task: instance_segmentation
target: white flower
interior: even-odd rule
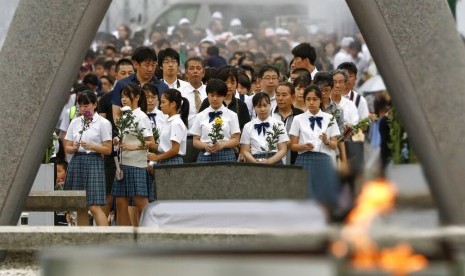
[[[132,109],[128,106],[125,106],[121,108],[121,110],[122,112],[129,111]]]

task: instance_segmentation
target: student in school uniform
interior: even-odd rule
[[[129,199],[132,197],[140,215],[144,207],[148,204],[149,190],[147,186],[147,164],[146,147],[155,149],[155,142],[153,138],[152,127],[150,120],[146,114],[147,108],[147,103],[146,98],[140,87],[132,83],[128,83],[121,89],[121,101],[124,108],[129,107],[132,111],[132,116],[134,116],[134,121],[138,123],[138,127],[144,139],[144,145],[137,136],[137,132],[134,127],[130,127],[129,133],[124,134],[122,143],[119,145],[121,152],[121,168],[123,172],[123,178],[119,180],[116,177],[111,194],[116,197],[117,211],[117,225],[130,225],[130,221],[128,211]]]
[[[308,173],[308,187],[309,197],[314,199],[329,207],[336,207],[339,190],[339,179],[334,166],[335,151],[337,147],[337,136],[340,134],[339,129],[332,115],[321,111],[322,95],[321,91],[316,85],[311,85],[305,89],[304,98],[309,111],[295,117],[290,130],[291,149],[299,152],[295,164],[304,167]]]
[[[147,115],[151,121],[152,127],[152,131],[157,130],[159,135],[167,122],[168,116],[158,109],[159,103],[159,92],[157,87],[151,83],[147,83],[142,86],[142,90],[145,94],[147,102]],[[156,200],[153,178],[153,166],[156,162],[150,161],[147,167],[147,175],[149,194],[149,202],[152,202]],[[159,143],[159,136],[157,140],[154,136],[155,143]]]
[[[277,164],[283,164],[282,159],[286,154],[287,150],[287,143],[289,139],[283,123],[271,117],[270,112],[271,105],[269,95],[263,92],[259,92],[253,96],[252,101],[257,117],[250,122],[246,124],[243,130],[240,141],[241,147],[241,153],[247,162],[254,163]],[[274,132],[275,125],[281,133],[273,145],[276,149],[270,149],[267,140],[268,135]]]
[[[236,157],[233,148],[237,146],[239,142],[240,132],[238,115],[223,105],[223,102],[227,94],[228,89],[224,81],[217,79],[211,79],[208,83],[206,87],[207,96],[210,106],[197,115],[191,131],[193,135],[193,145],[200,150],[197,161],[202,163],[211,162],[236,162]],[[212,131],[213,125],[215,122],[215,118],[222,118],[223,124],[221,127],[224,137],[215,144],[212,143],[212,139],[209,135]]]
[[[64,190],[86,190],[86,204],[93,216],[98,226],[104,226],[108,224],[103,208],[106,203],[105,178],[103,155],[107,155],[111,153],[112,147],[112,128],[110,122],[95,112],[97,105],[97,98],[94,92],[88,90],[81,93],[78,97],[79,111],[82,115],[72,120],[66,133],[64,147],[67,154],[74,155],[71,160],[68,166]],[[89,220],[86,212],[78,212],[78,225],[89,225]]]
[[[148,152],[147,157],[149,161],[157,162],[157,165],[178,164],[183,164],[183,160],[182,156],[186,154],[187,131],[189,110],[189,103],[187,99],[181,96],[181,93],[175,89],[169,89],[162,95],[161,102],[161,109],[168,117],[167,122],[162,131],[161,129],[159,142],[157,146],[159,154],[152,153]]]

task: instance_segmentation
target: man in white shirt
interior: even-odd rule
[[[358,93],[353,90],[356,81],[357,75],[358,70],[356,65],[352,62],[345,62],[340,64],[337,69],[343,70],[347,73],[348,77],[347,84],[345,88],[342,92],[342,96],[348,99],[353,102],[357,108],[359,119],[363,119],[368,117],[369,115],[368,105],[366,99]]]
[[[178,72],[180,60],[180,57],[178,52],[172,48],[165,48],[167,49],[160,50],[158,54],[158,63],[163,74],[163,81],[167,84],[169,88],[173,88],[181,91],[188,83],[188,82],[178,79]]]
[[[308,43],[301,43],[293,48],[291,52],[294,57],[293,64],[296,68],[304,68],[308,70],[311,74],[312,80],[318,71],[315,66],[314,64],[316,60],[317,57],[315,48]]]
[[[353,62],[353,58],[351,54],[350,55],[349,47],[352,42],[354,42],[354,38],[350,37],[343,37],[340,43],[340,49],[338,53],[334,56],[334,60],[333,62],[334,68],[337,68],[341,63],[346,62]]]
[[[334,84],[333,89],[331,92],[331,100],[341,107],[343,110],[344,120],[346,125],[355,125],[359,120],[358,111],[353,102],[349,100],[344,97],[342,97],[342,93],[346,86],[348,81],[348,77],[347,73],[343,70],[337,70],[333,71],[332,76],[333,74],[333,78]]]
[[[278,87],[280,74],[279,69],[274,66],[270,65],[263,65],[259,71],[259,77],[261,81],[261,85],[262,91],[260,92],[264,92],[268,94],[270,98],[271,110],[275,108],[277,105],[275,94],[276,89],[277,85]],[[255,116],[255,111],[254,113],[254,117],[257,117]]]
[[[180,91],[183,97],[187,98],[189,102],[188,131],[187,141],[186,145],[187,147],[186,154],[183,158],[185,163],[190,163],[194,162],[197,158],[199,151],[193,147],[192,135],[190,132],[203,100],[207,98],[206,89],[206,85],[201,82],[205,74],[205,67],[203,62],[200,57],[193,57],[188,59],[185,63],[186,77],[188,81],[187,83]]]

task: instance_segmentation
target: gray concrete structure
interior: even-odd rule
[[[111,1],[107,0],[96,1],[88,0],[77,1],[65,0],[23,1],[19,3],[0,55],[0,74],[2,78],[0,89],[0,140],[3,144],[0,148],[0,159],[3,163],[0,167],[0,225],[15,225],[19,219],[22,208],[31,188],[32,184],[50,137],[77,73],[81,62]]]
[[[156,192],[158,200],[222,200],[226,199],[237,200],[272,199],[294,199],[298,200],[307,198],[307,172],[300,167],[296,166],[261,165],[246,163],[209,163],[207,164],[189,164],[166,166],[155,166],[155,174]]]
[[[398,111],[408,133],[414,150],[422,164],[433,197],[438,205],[442,222],[448,224],[465,224],[465,171],[464,167],[465,153],[465,127],[465,117],[462,110],[465,105],[465,47],[456,30],[454,20],[446,1],[432,0],[419,1],[401,0],[346,0],[349,6],[391,95],[394,105]]]

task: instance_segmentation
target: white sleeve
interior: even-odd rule
[[[70,124],[70,120],[69,115],[70,109],[67,109],[62,111],[60,124],[59,129],[62,131],[68,131],[68,129]]]
[[[360,100],[358,110],[359,111],[358,113],[360,118],[358,119],[363,119],[368,117],[369,116],[368,105],[366,100],[363,96],[359,96],[361,97]]]
[[[338,126],[336,122],[334,123],[327,129],[327,133],[329,137],[333,137],[338,136],[341,134]]]
[[[230,127],[231,135],[238,133],[240,133],[240,129],[239,124],[238,117],[236,113],[232,111],[228,112],[230,113],[231,123]]]
[[[139,121],[139,128],[144,128],[142,132],[144,137],[148,137],[153,136],[152,127],[152,123],[148,117],[142,117]]]
[[[203,113],[203,112],[200,113],[196,115],[198,116],[195,117],[193,125],[191,129],[190,128],[190,133],[193,135],[197,136],[201,136],[201,120]]]
[[[286,142],[290,140],[284,125],[283,123],[278,123],[279,128],[280,128],[283,133],[283,134],[280,135],[278,143],[281,143]]]
[[[300,132],[299,125],[298,119],[297,121],[295,117],[291,125],[291,127],[289,131],[289,135],[293,135],[294,136],[299,137]]]
[[[243,131],[241,134],[240,140],[240,144],[250,145],[250,134],[251,122],[249,122],[244,126]]]
[[[74,130],[75,126],[80,118],[78,117],[72,120],[67,129],[65,129],[66,133],[65,139],[74,142]]]
[[[186,139],[187,135],[187,130],[184,126],[184,124],[182,121],[178,121],[176,122],[171,124],[171,129],[170,133],[171,133],[170,137],[170,141],[174,141],[180,144],[181,144],[182,141]]]
[[[100,132],[102,141],[104,142],[107,141],[111,141],[112,139],[112,128],[111,124],[108,120],[103,118],[103,122],[101,126]]]

